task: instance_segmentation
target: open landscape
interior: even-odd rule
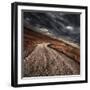
[[[45,76],[70,75],[80,75],[80,14],[76,13],[58,12],[33,12],[23,11],[23,22],[22,26],[23,32],[22,39],[23,47],[22,45],[23,50],[22,51],[22,77],[32,77],[41,76]]]
[[[24,58],[23,63],[23,75],[24,77],[39,76],[44,76],[61,75],[79,75],[80,73],[80,52],[79,48],[76,47],[59,40],[55,39],[52,38],[46,35],[44,35],[40,33],[36,32],[32,30],[28,30],[31,28],[28,28],[24,27],[24,49],[23,54]]]

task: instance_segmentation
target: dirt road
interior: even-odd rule
[[[24,60],[24,76],[28,76],[26,77],[33,76],[45,76],[60,75],[76,75],[80,74],[80,66],[78,62],[77,64],[77,62],[73,60],[61,53],[60,53],[53,49],[48,46],[50,43],[40,43],[42,44],[37,44],[37,45],[33,51],[32,52],[32,53],[27,56]]]

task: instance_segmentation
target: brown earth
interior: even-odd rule
[[[54,39],[48,36],[40,34],[40,33],[33,31],[25,27],[24,28],[24,40],[23,59],[24,57],[23,62],[23,71],[22,73],[24,77],[35,76],[46,76],[50,75],[48,76],[57,75],[73,75],[80,74],[80,49],[64,42],[56,39]]]

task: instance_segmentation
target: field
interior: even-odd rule
[[[76,46],[66,42],[63,40],[58,40],[54,38],[52,38],[48,36],[34,31],[29,28],[24,27],[24,35],[23,42],[24,42],[23,49],[23,53],[22,70],[22,76],[25,77],[29,77],[42,76],[46,76],[63,75],[79,75],[80,73],[80,48]]]

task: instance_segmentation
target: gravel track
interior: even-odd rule
[[[80,67],[79,63],[78,63],[72,59],[71,59],[62,53],[60,53],[53,49],[47,46],[51,43],[40,43],[42,44],[38,44],[32,52],[32,53],[27,56],[24,60],[24,69],[23,76],[26,77],[42,76],[46,76],[61,75],[76,75],[80,74]]]

